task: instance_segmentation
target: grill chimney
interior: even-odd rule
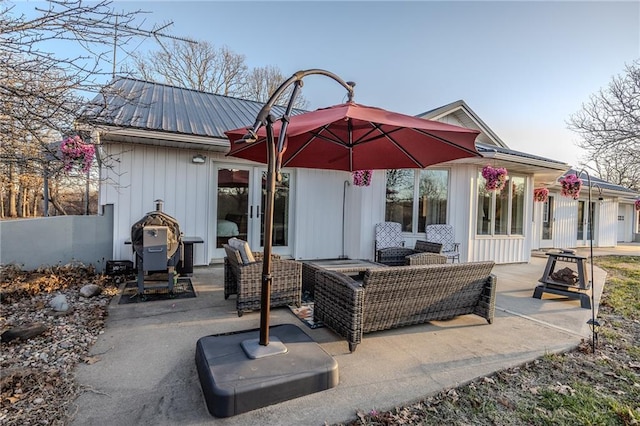
[[[158,199],[154,201],[156,204],[156,211],[161,212],[162,212],[163,208],[163,200],[159,199]]]

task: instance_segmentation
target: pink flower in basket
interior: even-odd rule
[[[372,176],[372,170],[358,170],[352,172],[353,178],[353,184],[356,186],[369,186],[371,182]]]
[[[95,153],[95,147],[91,144],[85,144],[79,136],[75,135],[76,136],[65,138],[62,142],[60,148],[63,157],[64,169],[67,173],[76,166],[81,167],[82,173],[87,173],[91,167]]]
[[[534,191],[534,201],[537,202],[545,202],[548,200],[549,190],[546,188],[535,188]]]
[[[636,211],[640,211],[640,199],[636,199],[638,200],[635,200],[635,209]]]
[[[507,177],[507,170],[504,168],[495,168],[491,166],[485,166],[482,170],[482,176],[486,179],[485,187],[487,190],[492,191],[494,190],[499,192],[503,189],[506,183]]]
[[[582,186],[582,182],[577,176],[573,174],[569,174],[559,180],[562,186],[561,195],[567,197],[571,197],[574,199],[578,199],[580,191]]]

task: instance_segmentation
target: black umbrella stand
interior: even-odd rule
[[[227,417],[324,390],[338,386],[338,364],[334,359],[297,326],[290,324],[269,327],[271,285],[272,281],[271,268],[275,185],[280,176],[281,159],[289,119],[295,99],[302,84],[302,78],[309,75],[325,75],[335,80],[347,89],[350,102],[352,100],[354,83],[345,82],[330,72],[318,69],[312,69],[297,72],[279,87],[260,111],[253,126],[242,139],[246,144],[257,141],[257,132],[262,126],[266,127],[268,157],[267,162],[266,203],[264,217],[264,254],[261,293],[260,330],[250,330],[202,337],[197,341],[195,361],[208,412],[217,417]],[[276,120],[271,113],[272,106],[290,85],[294,85],[285,113],[279,119],[282,123],[279,138],[275,140],[273,126]],[[270,331],[274,334],[271,343],[269,339]]]

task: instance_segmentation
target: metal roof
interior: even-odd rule
[[[580,178],[587,189],[587,186],[590,178],[592,190],[592,194],[597,194],[596,190],[599,188],[605,191],[613,191],[624,194],[625,196],[636,197],[640,194],[628,188],[615,184],[605,181],[599,178],[593,176],[589,176],[582,170],[578,176],[578,171],[574,169],[571,169],[565,173],[562,177],[572,174],[576,175]]]
[[[498,146],[485,144],[480,143],[476,142],[476,147],[479,153],[483,154],[496,153],[506,154],[524,158],[532,160],[544,161],[545,162],[554,163],[563,166],[568,166],[564,162],[543,157],[532,154],[521,152]]]
[[[94,124],[141,130],[226,139],[224,131],[253,125],[256,117],[264,103],[156,83],[123,77],[113,81],[108,92],[97,96],[80,115],[79,121]],[[275,114],[284,114],[284,107],[275,106],[273,110]],[[293,114],[302,112],[296,109]]]

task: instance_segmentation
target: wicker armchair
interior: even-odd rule
[[[239,251],[225,244],[223,246],[226,252],[226,256],[224,260],[224,296],[226,300],[232,294],[237,294],[236,307],[238,316],[242,316],[244,312],[259,310],[261,305],[261,299],[263,259],[263,253],[253,252],[255,262],[244,264]],[[302,282],[302,263],[292,260],[282,259],[273,254],[271,266],[272,281],[270,302],[272,307],[291,305],[301,306]]]
[[[432,253],[439,254],[442,250],[442,245],[443,244],[419,240],[415,244],[414,248],[396,247],[392,247],[381,249],[377,251],[377,262],[390,266],[399,266],[411,264],[407,258],[409,256],[420,253]]]
[[[366,272],[362,283],[357,282],[347,275],[332,271],[322,270],[317,272],[315,292],[314,317],[338,334],[346,338],[349,344],[349,349],[352,353],[361,341],[364,333],[423,323],[436,320],[446,320],[460,315],[475,314],[485,318],[490,325],[493,321],[495,309],[495,294],[497,279],[491,272],[495,262],[477,262],[420,266],[408,266],[371,269]]]

